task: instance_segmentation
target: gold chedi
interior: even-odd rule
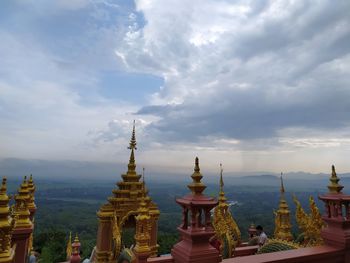
[[[281,186],[280,191],[281,195],[278,209],[275,213],[275,225],[274,238],[276,239],[288,241],[294,240],[291,232],[290,211],[287,203],[285,199],[285,190],[283,182],[282,173],[280,178],[281,182]]]

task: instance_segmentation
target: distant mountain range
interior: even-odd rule
[[[37,178],[48,180],[62,181],[72,180],[70,181],[93,180],[103,180],[117,182],[120,178],[120,174],[126,171],[128,165],[119,163],[106,163],[94,162],[72,161],[27,160],[11,158],[6,159],[0,159],[0,176],[5,176],[19,180],[24,175],[31,173]],[[265,172],[259,173],[255,172],[253,173],[237,173],[225,173],[224,177],[225,181],[225,185],[237,186],[242,185],[256,187],[274,188],[278,189],[280,185],[279,174]],[[286,189],[326,189],[330,174],[316,174],[301,172],[292,172],[283,174]],[[151,166],[148,170],[149,176],[147,181],[154,181],[158,183],[165,183],[174,182],[184,184],[189,182],[189,174],[181,172],[177,174],[173,173],[166,173],[155,170],[153,172]],[[213,185],[218,185],[219,175],[205,173],[205,183]],[[338,174],[341,179],[341,183],[348,189],[350,189],[350,173]]]

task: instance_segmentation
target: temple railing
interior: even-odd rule
[[[334,247],[328,246],[320,246],[318,247],[314,247],[291,250],[279,252],[270,253],[255,255],[240,257],[230,258],[232,259],[226,259],[221,262],[226,263],[265,263],[269,262],[282,263],[299,263],[303,262],[312,263],[327,263],[331,262],[334,263],[338,263],[349,262],[345,260],[345,250]]]

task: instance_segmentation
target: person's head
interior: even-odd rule
[[[258,234],[260,235],[263,231],[263,227],[261,225],[257,225],[256,228]]]

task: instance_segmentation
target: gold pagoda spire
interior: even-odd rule
[[[224,187],[223,174],[223,170],[221,162],[220,165],[220,189],[218,201],[219,201],[219,205],[221,204],[225,204],[227,205],[226,201],[227,201],[223,187]]]
[[[67,260],[69,260],[72,254],[72,233],[70,230],[68,242],[67,243],[66,252]]]
[[[28,228],[32,227],[32,223],[30,219],[30,212],[28,208],[28,202],[30,198],[28,187],[27,177],[25,175],[23,182],[18,190],[18,194],[15,195],[15,205],[14,209],[15,221],[15,228]]]
[[[290,211],[287,203],[285,199],[285,190],[283,182],[283,173],[281,173],[280,180],[281,180],[280,193],[281,194],[280,198],[279,207],[277,211],[275,213],[275,230],[274,232],[275,238],[288,241],[294,240],[291,232]]]
[[[36,188],[34,183],[32,174],[31,173],[28,181],[28,189],[30,197],[29,199],[28,206],[29,210],[34,209],[36,209],[34,193],[35,193]]]
[[[220,164],[220,187],[218,200],[219,202],[217,206],[215,207],[213,217],[213,226],[215,230],[216,234],[219,238],[219,239],[222,244],[221,251],[223,258],[229,258],[233,256],[232,252],[233,252],[235,247],[240,243],[241,235],[240,231],[237,224],[229,210],[229,206],[226,199],[224,190],[223,171],[222,164]]]
[[[333,164],[332,166],[332,174],[329,180],[330,180],[330,184],[328,186],[329,192],[333,194],[336,194],[341,193],[341,192],[344,187],[338,183],[340,179],[338,178],[335,170],[335,166]]]
[[[5,176],[2,180],[2,184],[0,190],[0,262],[12,262],[13,258],[13,254],[11,250],[11,240],[13,225],[13,221],[10,215],[9,200],[10,199],[8,195],[7,194],[7,188],[6,184],[7,180]]]
[[[136,176],[136,170],[135,155],[134,151],[137,150],[136,144],[137,145],[136,139],[135,124],[135,119],[133,123],[133,128],[131,137],[128,149],[132,150],[131,151],[129,160],[128,167],[127,175],[130,176]]]
[[[199,160],[197,156],[195,159],[195,165],[193,175],[192,173],[191,177],[193,180],[193,182],[192,183],[188,185],[188,187],[191,191],[193,195],[201,195],[204,190],[206,187],[201,181],[201,180],[203,177],[201,173],[200,174]]]
[[[281,195],[283,195],[284,197],[285,190],[283,182],[283,176],[282,178],[283,174],[282,172],[280,178],[281,182],[281,186],[280,189]]]
[[[146,194],[145,183],[144,168],[143,171],[143,177],[141,194],[141,199],[140,206],[138,210],[138,215],[135,217],[136,223],[135,241],[136,241],[135,247],[135,251],[137,254],[144,253],[149,253],[151,252],[150,241],[150,235],[149,231],[150,227],[150,221],[151,217],[150,215],[150,211],[146,203]]]

